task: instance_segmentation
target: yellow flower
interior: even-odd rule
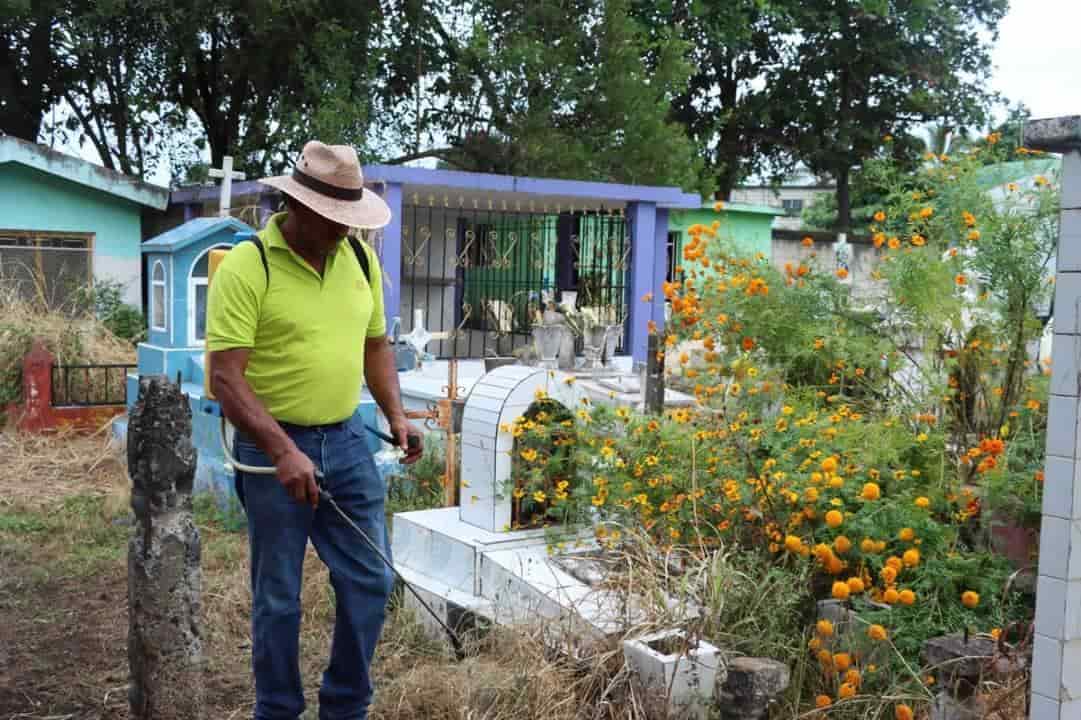
[[[927,509],[931,505],[929,498],[922,496],[916,498],[914,502],[916,506],[922,509]]]
[[[831,510],[826,513],[825,520],[827,525],[831,528],[838,528],[843,522],[843,514],[837,510]]]
[[[981,235],[980,231],[976,229],[973,229],[968,232],[967,237],[968,241],[977,241],[980,239]]]
[[[546,391],[542,389],[537,389],[534,394],[535,401],[540,401],[546,399],[547,395]]]
[[[888,632],[882,625],[874,624],[868,628],[867,634],[870,639],[878,641],[885,641],[888,637]]]
[[[794,413],[794,409],[790,406],[784,406],[782,409],[782,414],[786,416],[790,416]]]
[[[880,498],[881,494],[880,488],[878,484],[873,482],[869,482],[864,485],[860,496],[865,500],[872,501],[878,500]]]
[[[527,448],[527,449],[520,452],[521,457],[528,462],[533,462],[537,459],[538,455],[537,451],[531,448]]]
[[[822,471],[828,473],[834,473],[838,468],[838,461],[836,457],[830,456],[823,460],[820,465]]]
[[[973,609],[979,604],[980,598],[979,594],[973,591],[965,591],[961,598],[963,606],[969,609]]]
[[[919,212],[919,217],[923,219],[930,218],[933,214],[934,210],[930,207],[923,207]]]
[[[545,492],[538,490],[533,493],[533,498],[536,502],[541,503],[545,502],[547,496]]]
[[[600,507],[604,505],[606,501],[606,495],[603,494],[593,495],[591,500],[592,504],[597,507]]]

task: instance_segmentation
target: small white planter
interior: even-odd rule
[[[670,713],[675,717],[686,717],[704,720],[708,717],[715,686],[720,674],[722,683],[725,671],[721,663],[720,649],[703,640],[698,640],[696,644],[687,649],[688,639],[686,633],[678,629],[669,629],[623,642],[624,659],[637,677],[641,688],[657,698],[666,698]]]

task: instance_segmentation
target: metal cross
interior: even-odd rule
[[[245,174],[233,170],[233,158],[230,156],[224,156],[221,169],[211,168],[208,173],[210,177],[222,179],[220,190],[219,217],[227,217],[230,215],[232,186],[232,180],[245,180]]]

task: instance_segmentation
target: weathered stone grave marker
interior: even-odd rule
[[[132,505],[135,521],[128,551],[129,628],[128,653],[131,676],[129,698],[132,718],[139,720],[198,720],[204,717],[205,696],[201,628],[201,604],[200,539],[192,514],[192,490],[197,456],[191,442],[191,414],[189,403],[178,387],[162,376],[140,378],[138,399],[130,415],[128,439],[128,465],[132,486]]]

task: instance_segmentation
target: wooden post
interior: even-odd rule
[[[200,539],[192,515],[192,493],[197,457],[191,441],[191,412],[186,396],[163,376],[140,377],[138,399],[131,412],[128,436],[128,466],[132,484],[132,507],[136,518],[128,550],[129,627],[128,650],[130,673],[129,702],[133,720],[202,720],[206,708],[201,630],[201,604]]]
[[[660,353],[664,350],[659,334],[653,333],[648,336],[646,383],[643,389],[645,409],[647,413],[662,414],[664,406],[664,389],[665,379],[664,374],[665,364]]]

